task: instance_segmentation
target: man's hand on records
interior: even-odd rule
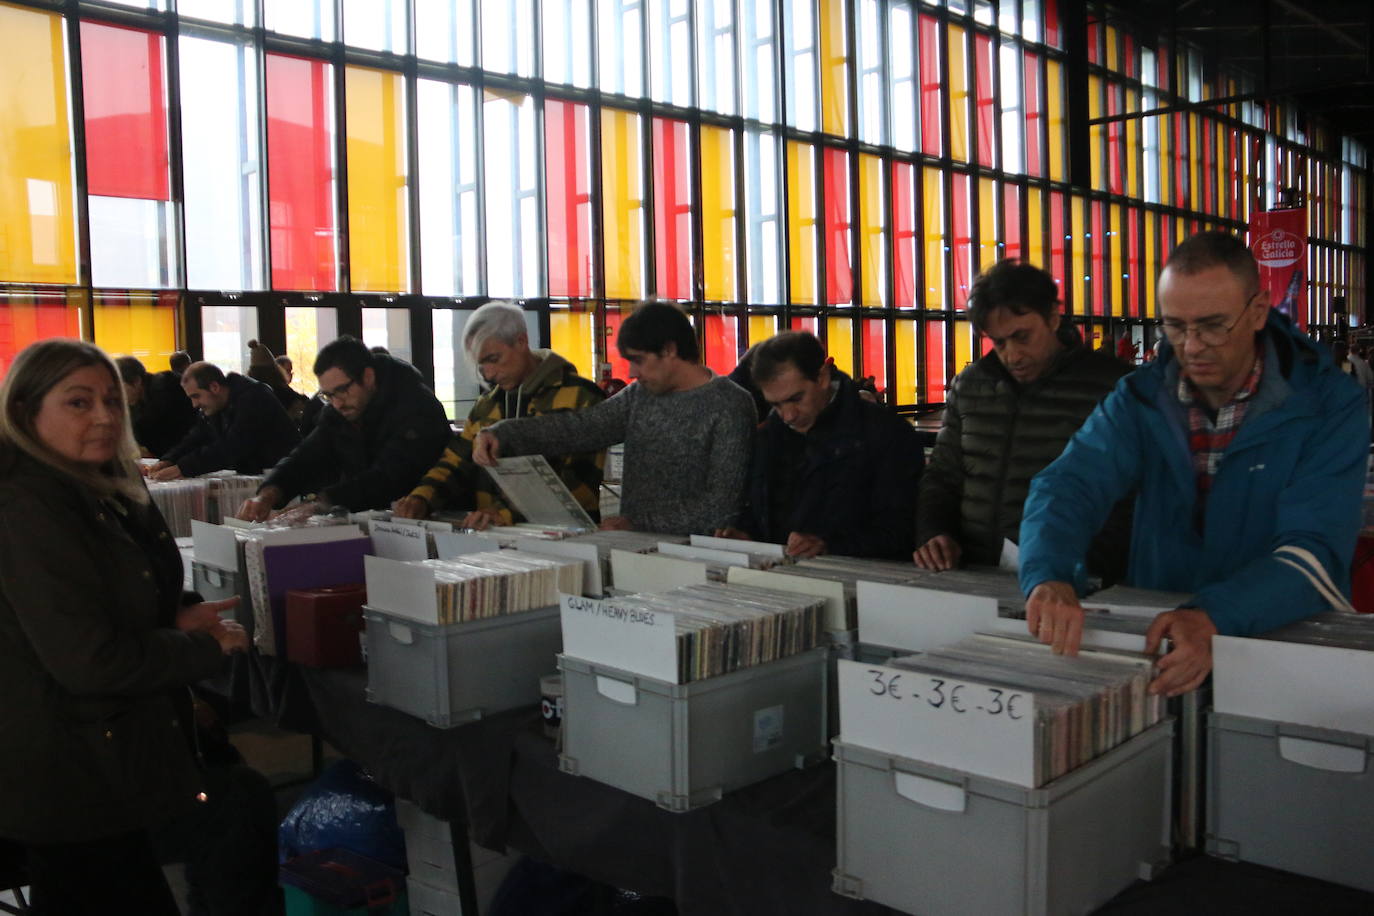
[[[236,652],[248,651],[249,645],[249,638],[245,629],[235,621],[221,621],[219,626],[209,631],[217,641],[223,654],[227,655]]]
[[[933,537],[914,551],[913,562],[920,568],[932,571],[943,571],[956,568],[961,558],[962,550],[958,542],[947,534],[941,534]]]
[[[409,495],[396,501],[392,507],[393,514],[397,517],[415,519],[424,519],[428,517],[430,510],[429,502],[420,496]]]
[[[1145,650],[1147,654],[1155,654],[1164,638],[1170,639],[1171,650],[1156,663],[1158,675],[1149,685],[1149,692],[1173,697],[1192,691],[1202,684],[1212,669],[1212,637],[1217,634],[1217,628],[1205,611],[1194,608],[1182,608],[1158,614],[1147,633]]]
[[[159,468],[155,465],[150,475],[152,479],[160,481],[166,481],[181,479],[184,475],[178,465],[172,464],[169,465],[162,462],[158,463],[165,466]]]
[[[713,533],[713,537],[729,539],[752,540],[751,535],[747,532],[737,528],[731,527],[717,528]]]
[[[827,552],[827,546],[824,540],[816,535],[794,531],[789,534],[785,547],[785,552],[788,556],[798,559],[808,559]]]
[[[144,464],[140,463],[140,473],[145,477],[150,477],[157,472],[168,466],[168,462],[158,460],[149,464]]]
[[[503,521],[499,513],[492,509],[479,508],[471,511],[464,519],[461,527],[477,530],[484,530],[493,525],[501,525]]]
[[[603,517],[599,526],[600,530],[633,530],[633,526],[630,520],[623,516],[617,515]]]
[[[268,518],[282,495],[276,487],[264,486],[257,495],[244,501],[240,507],[236,517],[247,521],[260,522]]]
[[[500,441],[489,431],[484,430],[479,432],[473,442],[472,451],[473,460],[479,465],[490,467],[495,466],[500,455]]]
[[[176,628],[184,632],[202,630],[211,631],[223,622],[220,616],[222,612],[230,611],[239,604],[240,599],[235,596],[217,601],[203,602],[184,606],[178,611],[176,619]]]
[[[1028,628],[1031,635],[1051,646],[1055,654],[1077,656],[1080,645],[1083,627],[1084,613],[1073,586],[1067,582],[1048,581],[1037,585],[1028,598],[1026,606]]]

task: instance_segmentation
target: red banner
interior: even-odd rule
[[[1307,327],[1307,261],[1306,212],[1301,209],[1284,209],[1253,214],[1248,229],[1248,244],[1258,263],[1261,290],[1269,289],[1272,306],[1288,315],[1305,332]]]

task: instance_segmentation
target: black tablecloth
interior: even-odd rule
[[[844,898],[830,891],[830,872],[835,862],[835,768],[829,761],[803,771],[791,771],[734,793],[703,809],[675,814],[612,787],[559,772],[554,744],[542,735],[537,709],[517,710],[451,729],[438,729],[402,712],[365,702],[365,670],[314,670],[259,659],[263,681],[275,694],[272,705],[282,726],[315,732],[362,765],[383,785],[453,823],[467,823],[471,839],[488,849],[519,851],[597,880],[647,895],[673,897],[682,916],[780,916],[888,914],[889,908]],[[1151,883],[1137,883],[1099,911],[1114,916],[1169,914],[1374,913],[1374,895],[1252,865],[1199,857],[1174,865]]]

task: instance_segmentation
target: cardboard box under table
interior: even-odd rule
[[[562,603],[565,652],[557,661],[563,674],[564,700],[562,771],[584,776],[650,800],[671,811],[684,811],[714,802],[725,793],[824,758],[826,751],[826,692],[828,648],[823,646],[770,662],[687,683],[678,683],[675,629],[670,615],[657,614],[654,621],[638,622],[592,611],[609,603],[565,596]]]
[[[1208,715],[1207,850],[1214,854],[1374,891],[1374,681],[1374,653],[1359,649],[1232,637],[1214,637],[1214,710]]]
[[[369,557],[366,561],[369,604],[364,608],[368,661],[368,700],[409,713],[443,729],[509,709],[540,703],[540,677],[551,671],[562,645],[558,607],[549,607],[457,624],[439,624],[434,572],[426,567]]]

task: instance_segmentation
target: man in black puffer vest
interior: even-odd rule
[[[852,380],[828,362],[820,341],[807,332],[788,331],[768,339],[753,348],[749,363],[752,381],[771,410],[757,432],[750,467],[746,506],[738,528],[725,529],[718,534],[784,544],[788,555],[802,559],[824,553],[871,557],[904,558],[913,547],[915,500],[924,460],[912,426],[889,409],[861,399]]]
[[[991,340],[994,349],[958,374],[948,395],[942,426],[921,486],[916,521],[918,547],[913,556],[916,565],[931,570],[951,569],[961,564],[998,565],[1006,541],[1017,543],[1024,504],[1032,477],[1058,457],[1071,437],[1129,368],[1108,351],[1091,351],[1062,315],[1056,284],[1050,274],[1030,265],[1005,259],[975,279],[966,304],[974,326]],[[1087,573],[1113,583],[1125,571],[1130,523],[1125,508],[1119,507],[1098,537],[1088,559]]]

